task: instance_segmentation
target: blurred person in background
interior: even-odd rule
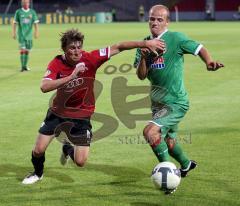
[[[239,4],[237,13],[233,14],[233,16],[236,20],[240,20],[240,6]]]
[[[112,15],[112,21],[115,22],[117,21],[116,12],[116,11],[113,7],[111,11]]]
[[[141,5],[140,4],[138,13],[139,19],[140,22],[144,22],[145,20],[145,10],[143,5]]]
[[[69,7],[71,6],[67,7],[66,11],[65,9],[65,14],[70,15],[72,15],[74,13],[71,7]]]
[[[22,72],[31,70],[28,67],[29,53],[31,49],[33,44],[32,37],[32,29],[34,26],[34,38],[38,38],[39,34],[38,27],[39,20],[35,10],[31,9],[30,6],[30,0],[22,0],[21,2],[22,8],[16,10],[13,23],[13,39],[18,39],[20,51],[21,68],[20,71]]]

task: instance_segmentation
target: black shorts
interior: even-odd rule
[[[48,110],[46,117],[39,130],[39,133],[45,135],[54,135],[57,137],[60,135],[65,135],[70,142],[75,145],[82,146],[89,146],[92,138],[92,130],[91,132],[92,126],[89,118],[80,119],[62,118],[56,115],[50,110]]]

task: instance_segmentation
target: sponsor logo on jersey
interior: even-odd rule
[[[99,50],[100,57],[101,56],[106,56],[107,54],[107,49],[105,48],[103,48]]]
[[[24,24],[29,24],[30,23],[30,19],[28,18],[24,18],[23,21]]]
[[[84,79],[82,78],[76,78],[78,79],[74,79],[65,84],[65,86],[66,90],[64,91],[66,91],[70,89],[72,89],[81,85],[84,83]],[[71,91],[73,90],[70,90]]]
[[[151,65],[150,63],[150,68],[153,69],[164,69],[165,67],[165,65],[163,57],[162,56],[160,57],[155,58],[153,63]]]

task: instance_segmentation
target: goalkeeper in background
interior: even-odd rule
[[[17,37],[19,44],[20,52],[21,68],[21,72],[30,70],[27,66],[27,65],[29,58],[29,51],[31,50],[32,46],[32,29],[34,25],[34,37],[37,38],[38,36],[38,25],[39,21],[36,12],[32,9],[30,9],[30,0],[21,0],[22,8],[18,9],[15,13],[13,25],[13,38],[16,39]],[[17,30],[17,26],[18,28],[18,33]]]

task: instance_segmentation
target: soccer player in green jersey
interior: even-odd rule
[[[190,170],[194,169],[197,165],[196,161],[191,160],[185,155],[177,141],[176,137],[177,135],[178,124],[182,119],[186,113],[189,107],[189,103],[187,93],[184,86],[183,75],[183,70],[184,54],[198,55],[203,61],[209,71],[215,71],[224,66],[224,65],[213,60],[208,51],[200,44],[190,39],[182,33],[169,31],[168,29],[169,21],[169,12],[168,8],[162,5],[155,5],[150,9],[149,16],[149,26],[151,35],[145,38],[144,40],[156,38],[163,40],[165,42],[166,50],[157,56],[152,55],[147,49],[138,49],[136,55],[134,65],[137,69],[137,77],[142,80],[148,78],[151,84],[151,90],[150,95],[151,99],[152,119],[144,129],[143,134],[160,162],[169,161],[169,154],[181,164],[181,176],[185,177]]]
[[[28,61],[29,57],[29,51],[31,50],[32,46],[32,29],[34,24],[34,37],[37,38],[39,34],[38,33],[38,23],[39,21],[36,12],[32,9],[29,8],[30,4],[30,0],[22,0],[22,8],[18,9],[15,13],[13,25],[13,37],[14,39],[18,38],[19,46],[20,48],[21,72],[25,71],[29,71],[29,69],[27,66]],[[18,25],[18,32],[16,32],[17,27]]]

